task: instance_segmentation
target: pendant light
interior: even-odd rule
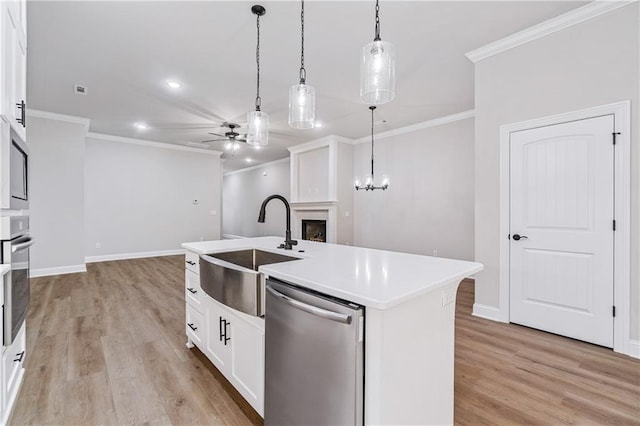
[[[269,115],[261,111],[260,84],[260,17],[264,15],[266,11],[264,7],[260,5],[254,5],[251,9],[252,13],[256,15],[257,31],[256,59],[257,71],[257,92],[255,102],[255,111],[251,111],[247,113],[247,144],[258,146],[263,146],[268,144]]]
[[[383,175],[383,179],[380,186],[375,186],[374,183],[374,111],[376,108],[376,106],[370,106],[369,108],[371,111],[371,174],[367,177],[364,185],[361,184],[360,180],[356,178],[355,184],[355,188],[357,191],[363,189],[366,191],[380,189],[384,191],[389,187],[389,178]]]
[[[290,87],[289,94],[289,113],[288,122],[290,127],[297,129],[309,129],[314,127],[315,121],[315,89],[306,84],[306,71],[304,67],[304,0],[301,0],[301,64],[299,72],[299,83]]]
[[[393,44],[381,40],[380,35],[379,0],[376,0],[375,19],[375,36],[373,41],[365,46],[362,51],[362,57],[360,67],[360,96],[363,102],[370,105],[379,105],[389,102],[395,98],[395,48]]]

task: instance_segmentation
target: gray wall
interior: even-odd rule
[[[257,223],[260,206],[266,197],[273,194],[279,194],[290,200],[290,168],[289,159],[282,160],[266,164],[255,168],[251,168],[225,174],[223,178],[223,235],[231,236],[252,237],[269,235],[276,236],[284,236],[285,227],[285,211],[284,204],[277,200],[271,201],[267,208],[266,220],[264,224]]]
[[[220,224],[221,172],[220,159],[214,155],[112,141],[99,140],[88,137],[86,143],[86,155],[84,172],[86,229],[84,244],[86,256],[100,256],[147,252],[179,250],[181,242],[220,239]]]
[[[502,125],[630,99],[632,106],[632,160],[632,201],[631,339],[639,339],[640,259],[639,245],[640,233],[640,150],[638,145],[639,59],[638,4],[636,3],[478,62],[475,67],[476,130],[475,135],[475,250],[476,260],[485,265],[485,270],[476,276],[476,303],[499,307],[499,127]]]
[[[30,251],[32,271],[53,268],[69,268],[77,270],[84,268],[84,233],[85,225],[84,202],[84,188],[85,126],[81,124],[45,119],[29,116],[28,141],[30,149],[30,228],[36,243]]]
[[[391,187],[385,191],[354,191],[354,245],[428,255],[433,255],[435,249],[438,256],[473,261],[473,155],[474,119],[467,119],[375,141],[375,161],[376,185],[383,174],[389,174]],[[371,143],[362,143],[354,148],[354,175],[365,176],[370,168]]]

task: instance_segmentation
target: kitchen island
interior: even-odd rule
[[[479,263],[306,241],[301,241],[286,255],[301,258],[295,261],[263,265],[258,268],[264,275],[364,306],[366,310],[365,331],[365,359],[364,418],[366,424],[453,424],[454,339],[455,297],[459,281],[483,269]],[[197,288],[198,256],[220,252],[253,248],[279,253],[285,252],[277,246],[283,241],[278,236],[242,239],[186,243],[182,245],[187,251],[187,333],[190,343],[196,344],[224,374],[225,367],[211,346],[222,341],[222,326],[218,337],[210,330],[219,324],[206,320],[208,309],[192,310],[193,316],[189,317],[189,296]],[[249,387],[247,377],[231,381],[259,413],[263,416],[264,360],[263,351],[245,371],[251,371],[255,384]],[[237,312],[228,312],[242,323],[245,330],[262,328],[262,340],[264,336],[263,318],[253,317]],[[200,320],[207,332],[196,336],[192,317],[204,317]],[[212,300],[204,293],[198,303],[211,304]],[[239,359],[237,368],[229,368],[229,375],[243,369]],[[254,350],[260,345],[259,341],[253,345]]]

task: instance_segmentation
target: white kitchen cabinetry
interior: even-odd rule
[[[208,331],[206,353],[214,364],[225,376],[238,391],[252,406],[259,414],[263,416],[264,390],[264,319],[252,317],[232,309],[205,295],[206,299],[205,304]]]
[[[13,343],[7,347],[2,345],[2,360],[0,368],[0,424],[5,425],[9,418],[15,402],[24,374],[24,370],[23,366],[25,358],[26,348],[26,324],[23,324]],[[2,274],[2,284],[0,287],[0,304],[4,306],[4,286],[8,278],[8,274]],[[3,326],[3,318],[0,314],[0,331]]]
[[[263,416],[264,394],[264,319],[239,312],[220,303],[203,292],[200,285],[199,266],[199,255],[187,251],[185,261],[186,334],[188,338],[187,347],[197,346],[259,414]]]
[[[26,67],[27,59],[26,12],[26,0],[18,1],[2,1],[0,8],[2,15],[0,26],[1,41],[0,68],[0,115],[5,116],[18,135],[25,141],[26,93]]]

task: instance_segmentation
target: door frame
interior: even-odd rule
[[[614,160],[614,186],[614,206],[616,225],[614,244],[614,303],[616,307],[616,315],[614,319],[614,328],[613,351],[630,355],[630,295],[631,291],[630,268],[630,215],[631,175],[630,100],[545,117],[500,126],[500,211],[499,242],[500,263],[499,274],[499,296],[498,321],[510,322],[510,242],[508,238],[510,222],[510,133],[606,115],[614,115],[614,131],[621,134],[617,136]]]

